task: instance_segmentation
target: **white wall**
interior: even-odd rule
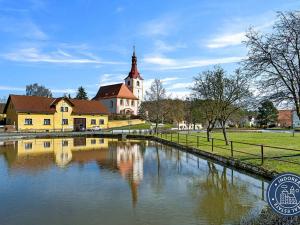
[[[300,120],[296,112],[297,111],[293,111],[293,127],[295,128],[299,128],[300,126]]]

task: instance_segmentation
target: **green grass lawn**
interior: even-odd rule
[[[131,125],[120,127],[112,128],[115,130],[129,130],[129,129],[133,130],[146,129],[150,129],[151,127],[151,123],[145,122],[147,123],[141,124]],[[171,124],[163,124],[165,125],[161,128],[164,129],[169,129],[173,127],[173,125]]]
[[[274,170],[278,172],[292,172],[300,174],[300,152],[273,148],[271,147],[279,147],[296,149],[300,150],[300,134],[296,133],[294,138],[292,134],[280,133],[268,133],[246,132],[228,132],[229,139],[233,141],[233,157],[243,161],[258,165],[270,170]],[[202,150],[212,152],[212,144],[206,140],[204,133],[194,134],[189,135],[186,141],[186,134],[179,134],[179,142],[182,144],[197,147]],[[213,153],[225,156],[231,157],[231,146],[224,143],[222,133],[216,132],[211,135],[214,139],[214,144]],[[261,161],[261,146],[251,145],[236,142],[242,142],[260,145],[264,145],[264,162]],[[177,134],[172,134],[172,141],[178,142],[178,138]],[[166,135],[162,137],[171,141],[171,134]],[[197,146],[197,134],[199,137],[199,142]],[[270,157],[279,157],[275,159]]]

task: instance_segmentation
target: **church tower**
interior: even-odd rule
[[[132,60],[131,70],[128,75],[125,79],[125,83],[127,86],[139,100],[139,105],[143,98],[143,79],[140,74],[137,67],[137,58],[135,54],[135,47],[133,47],[133,51]]]

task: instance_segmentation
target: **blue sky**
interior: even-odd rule
[[[241,42],[247,29],[252,26],[259,30],[266,32],[270,29],[276,18],[276,11],[296,10],[300,8],[300,0],[206,0],[166,1],[158,0],[146,1],[80,0],[65,1],[57,0],[0,0],[0,97],[7,96],[11,93],[18,94],[25,94],[25,85],[36,82],[42,84],[51,89],[55,96],[60,96],[66,93],[74,94],[78,86],[84,86],[87,90],[90,97],[94,96],[100,85],[122,82],[130,70],[132,48],[135,44],[139,70],[145,80],[146,89],[155,77],[162,80],[169,94],[180,97],[187,95],[194,76],[218,63],[230,72],[237,67],[239,62],[246,54],[246,49]]]

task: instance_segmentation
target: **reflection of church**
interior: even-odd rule
[[[280,197],[280,204],[296,204],[298,203],[295,195],[295,190],[293,186],[291,187],[289,192],[285,189],[281,192]]]
[[[137,144],[135,145],[129,145],[118,146],[117,149],[117,165],[121,174],[123,178],[127,179],[130,185],[132,194],[132,198],[133,206],[136,204],[138,196],[138,187],[140,183],[143,178],[143,158],[142,153],[140,147],[141,146]]]
[[[0,145],[0,156],[3,155],[6,160],[10,170],[13,172],[19,170],[31,172],[37,172],[51,168],[55,164],[60,167],[65,167],[71,164],[77,163],[81,165],[92,162],[96,162],[100,169],[108,170],[113,172],[118,171],[122,177],[128,181],[131,192],[133,207],[136,203],[138,198],[138,187],[143,178],[143,151],[144,142],[138,141],[119,141],[115,139],[109,139],[94,137],[89,138],[81,137],[76,138],[70,138],[38,139],[30,139],[8,142]]]

